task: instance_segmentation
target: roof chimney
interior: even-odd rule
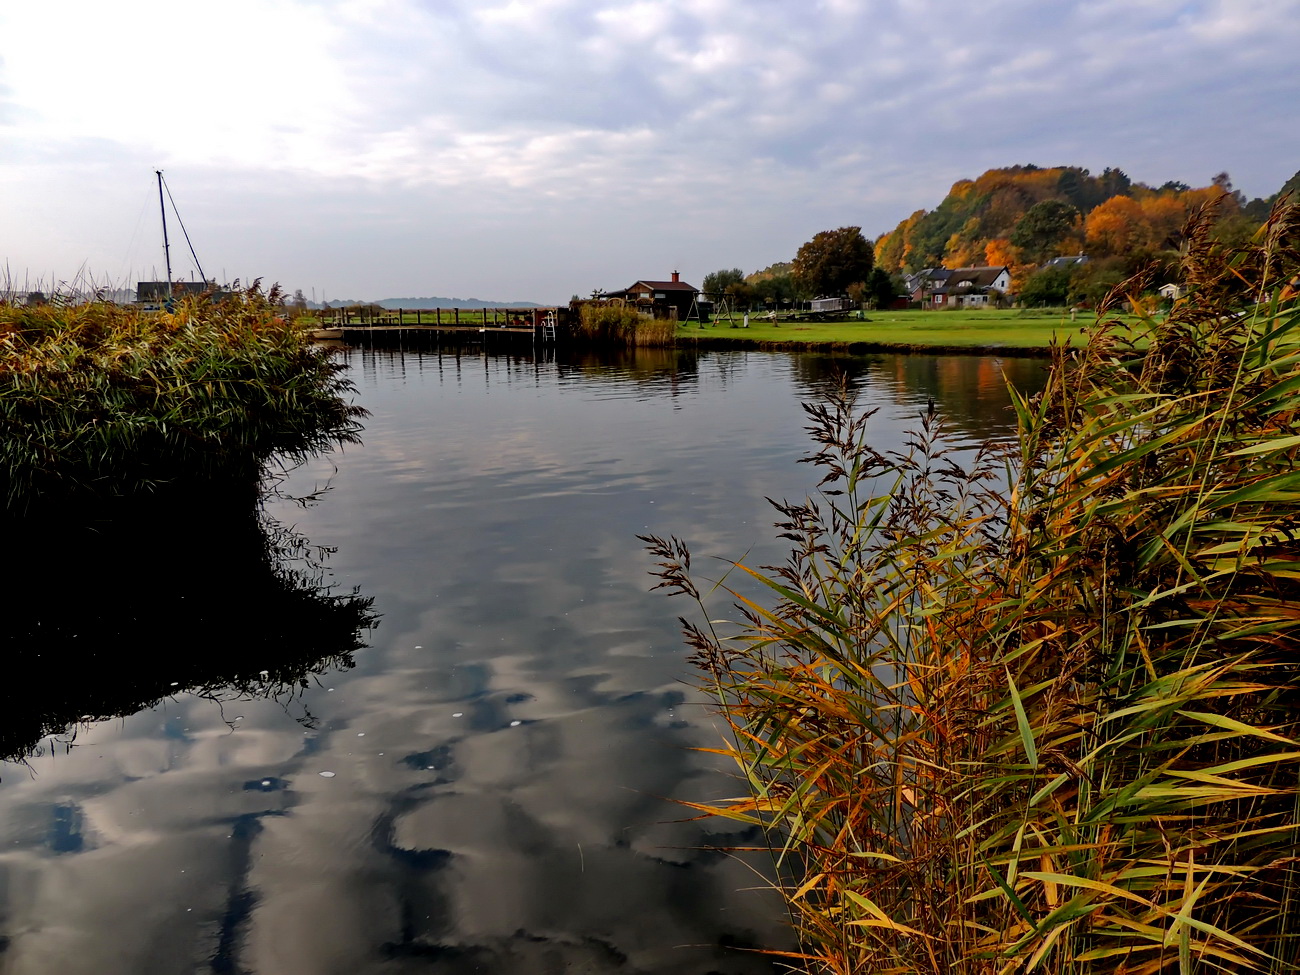
[[[675,270],[672,273],[671,281],[674,283],[679,283],[679,272]]]

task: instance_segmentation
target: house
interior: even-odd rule
[[[1008,266],[954,268],[939,285],[922,288],[922,301],[929,308],[957,307],[985,307],[994,302],[999,294],[1005,295],[1010,287],[1010,275]]]
[[[949,269],[941,267],[926,268],[912,274],[905,275],[905,284],[912,301],[924,303],[926,299],[926,293],[932,289],[942,287],[953,272]]]
[[[1169,283],[1160,286],[1157,290],[1160,295],[1164,298],[1171,301],[1176,301],[1182,298],[1185,294],[1185,290],[1183,286],[1175,283]]]
[[[639,280],[625,289],[605,293],[604,297],[608,299],[622,299],[656,315],[667,317],[671,310],[675,312],[677,321],[685,321],[696,298],[700,293],[699,289],[680,280],[679,271],[672,271],[670,281],[648,280]]]

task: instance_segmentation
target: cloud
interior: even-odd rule
[[[1055,4],[1000,0],[974,6],[927,0],[845,0],[795,5],[775,0],[456,0],[272,0],[165,7],[160,0],[134,0],[116,7],[57,0],[0,11],[0,30],[11,42],[0,65],[0,132],[6,181],[22,192],[37,165],[78,201],[90,190],[76,181],[99,159],[129,159],[184,172],[257,234],[282,238],[273,277],[338,279],[341,291],[380,296],[390,271],[410,282],[398,291],[506,291],[554,300],[543,272],[527,272],[528,252],[511,253],[519,288],[481,266],[494,252],[480,248],[507,217],[528,237],[546,228],[563,240],[591,285],[646,251],[676,253],[720,266],[787,258],[813,231],[850,222],[881,232],[918,206],[934,206],[953,180],[1009,163],[1117,165],[1140,179],[1200,182],[1226,168],[1249,194],[1270,194],[1295,170],[1300,137],[1279,122],[1300,93],[1289,59],[1300,38],[1300,1],[1076,0]],[[453,220],[467,248],[444,268],[462,285],[419,284],[417,264],[362,232],[352,264],[319,264],[320,209],[345,211],[332,230],[344,233],[350,206],[364,229],[378,210],[397,223]],[[2,257],[50,266],[75,254],[76,226],[41,227],[30,206],[1,205],[23,244]],[[269,227],[231,196],[232,186],[258,184],[289,195],[271,209],[297,215],[300,231]],[[628,238],[603,268],[592,261],[583,238],[598,214],[629,223]],[[680,244],[688,215],[698,240]]]

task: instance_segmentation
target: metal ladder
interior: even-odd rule
[[[555,312],[551,311],[546,314],[542,321],[540,329],[540,337],[543,344],[549,342],[553,344],[556,342],[557,325]]]

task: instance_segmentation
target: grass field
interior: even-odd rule
[[[740,314],[732,324],[724,319],[702,327],[694,322],[679,326],[678,337],[689,340],[748,340],[761,343],[873,344],[906,347],[955,347],[1025,349],[1046,349],[1055,337],[1081,343],[1083,329],[1096,321],[1092,312],[1080,311],[1072,322],[1068,313],[1027,313],[1014,310],[906,311],[866,312],[866,320],[820,323],[785,319],[772,324],[764,315],[751,315],[748,329],[742,328]]]
[[[1054,338],[1082,344],[1083,330],[1095,322],[1095,313],[1080,310],[1072,321],[1067,310],[965,309],[948,311],[899,310],[865,313],[865,319],[850,318],[836,322],[813,322],[788,314],[774,323],[763,313],[751,313],[748,328],[742,327],[743,314],[735,313],[732,320],[716,320],[702,327],[694,321],[677,326],[677,340],[708,345],[812,345],[830,347],[862,346],[907,349],[1003,349],[1045,353]],[[491,326],[508,323],[513,316],[501,310],[462,309],[457,313],[444,308],[439,316],[432,310],[403,312],[391,311],[378,318],[373,324]],[[531,313],[516,311],[526,325],[531,325]],[[311,319],[310,324],[332,324],[332,319]],[[367,318],[353,324],[370,324]]]

